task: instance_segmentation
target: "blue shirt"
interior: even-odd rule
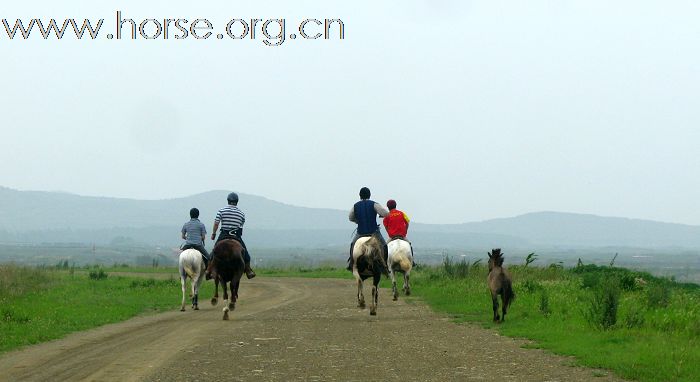
[[[202,238],[206,236],[206,229],[203,223],[201,223],[198,218],[193,218],[184,224],[182,228],[182,232],[185,236],[187,244],[200,245],[204,245]]]

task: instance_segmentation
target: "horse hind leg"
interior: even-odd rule
[[[186,296],[185,298],[186,290],[186,276],[183,277],[181,274],[181,284],[182,294],[181,311],[185,311],[185,304]]]
[[[237,298],[237,288],[234,281],[231,281],[230,286],[231,295],[229,300],[228,307],[231,312],[235,309],[235,306]]]
[[[223,284],[222,282],[222,287],[224,294],[223,298],[224,298],[223,316],[223,320],[229,320],[229,312],[230,310],[228,300],[229,299],[227,286],[225,281]]]
[[[392,293],[393,301],[397,301],[398,297],[397,284],[394,271],[392,269],[390,265],[389,270],[390,276],[392,283]]]
[[[405,295],[409,296],[411,293],[409,278],[410,278],[409,274],[408,272],[404,274],[404,289]]]
[[[379,293],[378,290],[378,285],[381,279],[381,274],[375,274],[373,279],[372,294],[372,302],[370,308],[370,315],[374,315],[373,316],[377,314],[378,298]]]
[[[215,287],[215,291],[214,295],[211,299],[211,304],[212,306],[216,306],[218,302],[218,288],[219,282],[218,277],[215,277],[214,281]]]
[[[358,302],[358,307],[362,309],[366,308],[365,307],[365,300],[363,294],[363,288],[362,281],[358,276],[357,282],[358,290],[357,294]]]

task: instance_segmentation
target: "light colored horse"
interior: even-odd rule
[[[198,296],[199,288],[204,278],[205,270],[204,263],[201,253],[195,249],[188,249],[181,252],[179,258],[179,272],[181,280],[182,294],[182,298],[181,311],[185,311],[185,304],[186,282],[188,276],[191,280],[192,294],[192,306],[194,310],[199,310],[198,305]]]
[[[404,281],[403,286],[404,294],[409,295],[411,294],[409,279],[412,268],[413,259],[411,253],[411,246],[407,241],[400,239],[396,239],[391,241],[387,244],[388,248],[388,264],[389,272],[392,282],[392,293],[394,302],[398,299],[398,295],[397,284],[395,276],[395,272],[399,272],[403,274]]]
[[[370,315],[376,315],[378,300],[378,285],[380,281],[382,273],[386,274],[387,270],[384,260],[384,249],[382,244],[376,234],[369,237],[364,237],[358,238],[353,247],[353,274],[356,278],[358,289],[357,295],[358,301],[358,307],[365,309],[365,301],[363,293],[363,280],[373,277],[372,298],[370,305]]]

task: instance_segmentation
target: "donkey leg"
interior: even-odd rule
[[[505,321],[506,311],[507,313],[508,300],[505,294],[505,293],[501,295],[502,305],[502,311],[501,322]]]
[[[499,322],[500,316],[499,318],[498,311],[498,299],[497,295],[492,294],[493,317],[493,319],[494,322]]]

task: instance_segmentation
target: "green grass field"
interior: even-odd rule
[[[504,335],[532,339],[537,347],[576,357],[580,365],[609,369],[626,378],[644,381],[697,381],[700,374],[700,287],[695,284],[680,284],[646,274],[618,268],[587,266],[570,269],[509,266],[517,296],[504,323],[492,324],[491,300],[486,284],[487,269],[482,264],[454,263],[449,261],[438,267],[418,267],[412,274],[413,296],[407,301],[423,300],[435,310],[449,315],[459,322],[473,322],[497,330]],[[109,268],[88,267],[78,268],[51,267],[33,268],[0,264],[0,352],[62,337],[69,333],[124,320],[140,314],[149,314],[179,308],[179,281],[176,268],[161,268],[120,266]],[[332,267],[314,268],[289,267],[257,269],[259,277],[300,277],[352,279],[350,272]],[[202,296],[212,295],[212,283],[204,283]],[[382,287],[389,287],[389,281],[383,280]],[[125,277],[124,273],[133,273],[133,277]]]
[[[434,310],[447,313],[457,320],[477,323],[489,328],[494,328],[504,335],[532,339],[537,343],[533,346],[576,357],[581,365],[610,369],[620,376],[641,381],[698,381],[700,377],[700,288],[694,284],[679,284],[649,275],[618,268],[585,266],[568,270],[557,267],[544,268],[517,266],[508,268],[514,278],[514,289],[517,296],[503,324],[492,323],[491,297],[486,283],[487,267],[461,262],[416,272],[413,281],[413,293],[428,303]]]

